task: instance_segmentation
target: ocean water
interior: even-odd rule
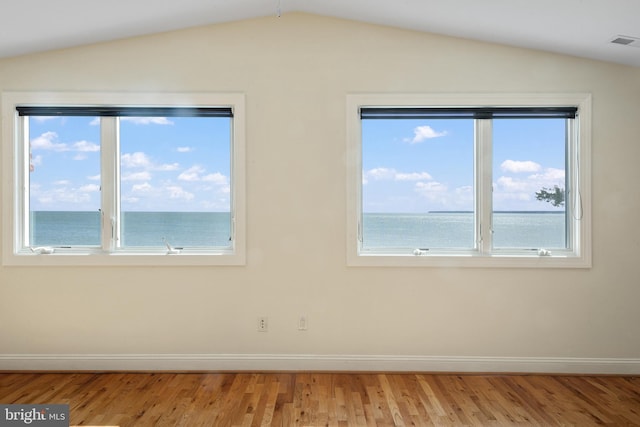
[[[424,214],[384,214],[364,213],[363,218],[363,249],[394,248],[472,248],[474,244],[474,225],[473,214],[469,212],[432,212]],[[228,247],[230,243],[230,213],[172,212],[124,212],[121,234],[121,247],[164,246],[164,238],[174,247]],[[498,212],[493,215],[493,240],[495,248],[557,249],[566,247],[565,216],[563,212]],[[61,212],[40,211],[32,212],[31,246],[100,246],[100,212]]]
[[[121,230],[121,247],[153,247],[164,246],[164,238],[174,247],[228,247],[230,243],[230,214],[222,212],[207,213],[197,212],[124,212]],[[100,212],[68,212],[36,211],[31,213],[31,246],[100,246]]]
[[[399,249],[414,248],[467,249],[474,247],[474,220],[472,212],[432,212],[424,214],[393,214],[367,213],[363,214],[363,249],[395,248]],[[566,247],[566,224],[564,212],[496,212],[493,216],[493,248],[528,249],[557,249]]]

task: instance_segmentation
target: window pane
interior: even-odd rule
[[[100,246],[100,129],[96,118],[88,117],[56,117],[30,116],[28,120],[30,150],[29,169],[29,222],[26,228],[28,235],[25,241],[29,246]]]
[[[231,118],[177,117],[122,117],[120,121],[120,172],[121,234],[120,247],[164,246],[166,242],[175,248],[186,247],[230,247],[231,193],[230,189],[231,163]]]
[[[472,119],[447,120],[377,119],[373,120],[362,120],[362,225],[362,250],[388,249],[411,250],[418,248],[474,248],[474,123]]]
[[[499,248],[543,249],[566,248],[567,237],[565,197],[566,183],[566,149],[567,145],[566,132],[567,119],[519,119],[515,120],[493,120],[493,174],[494,180],[493,203],[493,247]]]

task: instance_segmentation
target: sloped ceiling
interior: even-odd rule
[[[440,34],[555,52],[640,67],[640,4],[637,0],[354,0],[56,0],[0,0],[0,58],[166,31],[208,24],[234,21],[258,17],[282,15],[283,20],[288,12],[298,11]],[[639,40],[627,46],[611,43],[618,35]]]

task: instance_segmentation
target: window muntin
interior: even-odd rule
[[[363,94],[347,96],[347,130],[349,169],[347,233],[347,265],[360,266],[417,266],[534,267],[589,267],[591,262],[590,253],[590,131],[591,97],[585,94],[519,94],[485,95],[442,94],[428,95]],[[424,113],[438,108],[438,115],[431,115],[428,119],[458,119],[471,117],[475,120],[474,173],[474,205],[473,209],[476,249],[424,248],[373,251],[363,246],[364,212],[363,200],[367,191],[362,184],[365,157],[364,124],[368,119],[397,119],[398,110],[405,113],[403,119],[425,119]],[[503,244],[498,238],[496,246],[493,237],[493,222],[500,215],[493,208],[494,162],[492,148],[494,123],[502,120],[509,122],[524,119],[535,121],[549,118],[570,122],[562,136],[564,154],[556,156],[555,161],[564,161],[565,177],[566,200],[564,206],[551,209],[560,212],[552,214],[564,218],[562,242],[554,244],[555,248],[529,248],[519,231],[510,233],[521,239],[517,244]],[[551,207],[540,201],[536,201],[540,206]],[[505,228],[498,230],[504,234]]]
[[[14,144],[6,144],[3,150],[3,234],[14,238],[3,239],[2,262],[8,265],[241,265],[245,260],[244,163],[244,96],[240,94],[128,94],[106,93],[34,93],[4,92],[2,99],[2,125],[3,139]],[[32,236],[31,191],[30,165],[37,167],[30,159],[30,120],[34,122],[39,119],[44,122],[54,119],[63,122],[76,119],[90,125],[91,141],[95,140],[99,150],[94,150],[94,171],[83,176],[95,181],[98,189],[92,202],[76,208],[65,206],[65,225],[77,224],[68,218],[89,209],[98,216],[99,238],[97,244],[84,245],[72,240],[69,232],[61,233],[60,239],[34,248]],[[184,144],[188,134],[176,135],[166,131],[155,134],[155,142],[146,146],[176,157],[173,161],[147,165],[156,172],[171,172],[162,168],[175,169],[174,175],[157,186],[165,192],[164,203],[155,205],[174,212],[190,209],[199,220],[191,221],[198,230],[198,240],[175,243],[167,232],[151,245],[122,246],[123,223],[128,222],[130,232],[137,227],[139,233],[153,221],[126,221],[120,197],[121,181],[120,121],[151,120],[177,121],[201,120],[208,128],[193,147]],[[184,204],[185,198],[192,199],[187,192],[196,196],[205,195],[208,203],[201,204],[197,213],[194,203]],[[186,223],[179,214],[174,216],[172,225]],[[78,140],[70,133],[70,141],[88,143],[90,139]],[[196,154],[197,164],[183,160]],[[199,186],[198,192],[190,191],[186,184]],[[162,134],[171,142],[166,145],[158,138]],[[143,173],[136,177],[128,176],[125,180],[145,178]],[[220,217],[213,223],[209,221],[212,214]],[[139,180],[142,190],[150,188]],[[201,150],[191,150],[200,143]],[[73,174],[73,167],[63,173]],[[180,209],[170,202],[180,202]],[[179,256],[157,258],[166,254]],[[216,136],[206,134],[214,129]],[[41,156],[35,162],[43,161]]]

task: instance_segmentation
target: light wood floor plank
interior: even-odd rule
[[[640,377],[509,375],[472,375],[300,373],[0,373],[0,403],[42,404],[53,403],[70,404],[71,425],[100,426],[222,426],[261,426],[456,426],[460,425],[481,426],[537,425],[544,426],[595,426],[599,425],[622,426],[640,425]]]

